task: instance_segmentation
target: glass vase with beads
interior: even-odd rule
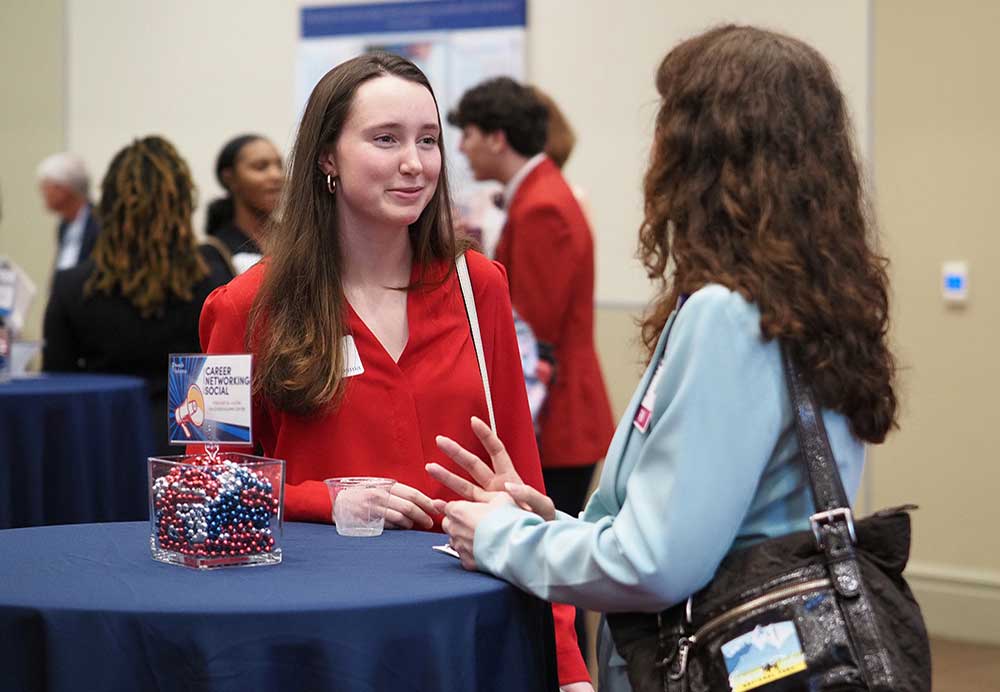
[[[282,561],[281,541],[283,520],[284,461],[229,451],[220,452],[210,444],[205,453],[152,457],[148,461],[149,485],[150,548],[153,558],[162,562],[200,569],[212,569],[224,567],[274,565]]]

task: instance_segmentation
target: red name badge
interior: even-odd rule
[[[633,423],[637,430],[644,433],[647,431],[652,415],[652,411],[642,406],[640,406],[637,411],[633,421]]]
[[[646,391],[637,410],[633,421],[633,425],[639,432],[644,433],[648,430],[654,411],[657,388],[662,377],[664,368],[664,359],[661,358],[656,370],[650,381]]]

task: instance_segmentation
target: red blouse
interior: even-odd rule
[[[484,390],[457,274],[454,270],[442,283],[437,283],[452,267],[441,262],[425,271],[426,287],[410,290],[407,295],[408,342],[396,363],[353,310],[348,308],[347,327],[354,340],[364,371],[347,379],[342,402],[312,417],[302,417],[281,411],[259,397],[253,401],[253,433],[266,456],[286,461],[285,519],[332,523],[331,503],[323,478],[362,475],[391,477],[434,498],[457,499],[455,494],[425,474],[424,464],[432,460],[467,477],[461,469],[437,449],[434,436],[444,434],[489,461],[468,422],[473,415],[489,421]],[[503,440],[520,476],[527,483],[543,491],[541,468],[527,401],[504,268],[471,251],[467,255],[478,314],[499,437]],[[248,314],[264,276],[265,263],[261,263],[213,292],[206,301],[200,319],[200,337],[204,353],[245,353]],[[576,643],[572,607],[554,606],[560,684],[589,679]],[[437,531],[442,517],[434,517]]]

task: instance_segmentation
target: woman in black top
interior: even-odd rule
[[[199,352],[198,322],[202,305],[209,292],[229,279],[228,271],[214,250],[198,246],[192,227],[194,187],[188,166],[168,141],[153,135],[126,146],[114,158],[102,182],[102,196],[95,213],[103,229],[91,258],[79,265],[56,274],[45,315],[43,365],[44,371],[117,373],[141,376],[149,383],[150,413],[159,453],[171,453],[166,434],[167,413],[166,394],[168,355],[172,353]]]
[[[216,164],[216,178],[228,194],[212,202],[208,207],[206,229],[208,242],[219,251],[221,256],[232,264],[233,275],[242,273],[260,259],[263,234],[277,205],[284,177],[282,158],[274,144],[260,135],[246,134],[235,138],[228,142],[219,153]]]

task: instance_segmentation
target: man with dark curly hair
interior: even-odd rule
[[[462,129],[461,147],[477,180],[497,180],[505,186],[502,201],[508,216],[496,250],[496,257],[507,269],[513,307],[531,327],[539,341],[552,346],[557,374],[539,418],[539,444],[546,490],[558,509],[575,516],[582,510],[596,461],[603,457],[614,428],[608,397],[596,354],[593,335],[594,249],[592,233],[581,207],[558,167],[542,153],[547,139],[548,111],[533,89],[504,76],[483,82],[465,93],[447,121]]]

